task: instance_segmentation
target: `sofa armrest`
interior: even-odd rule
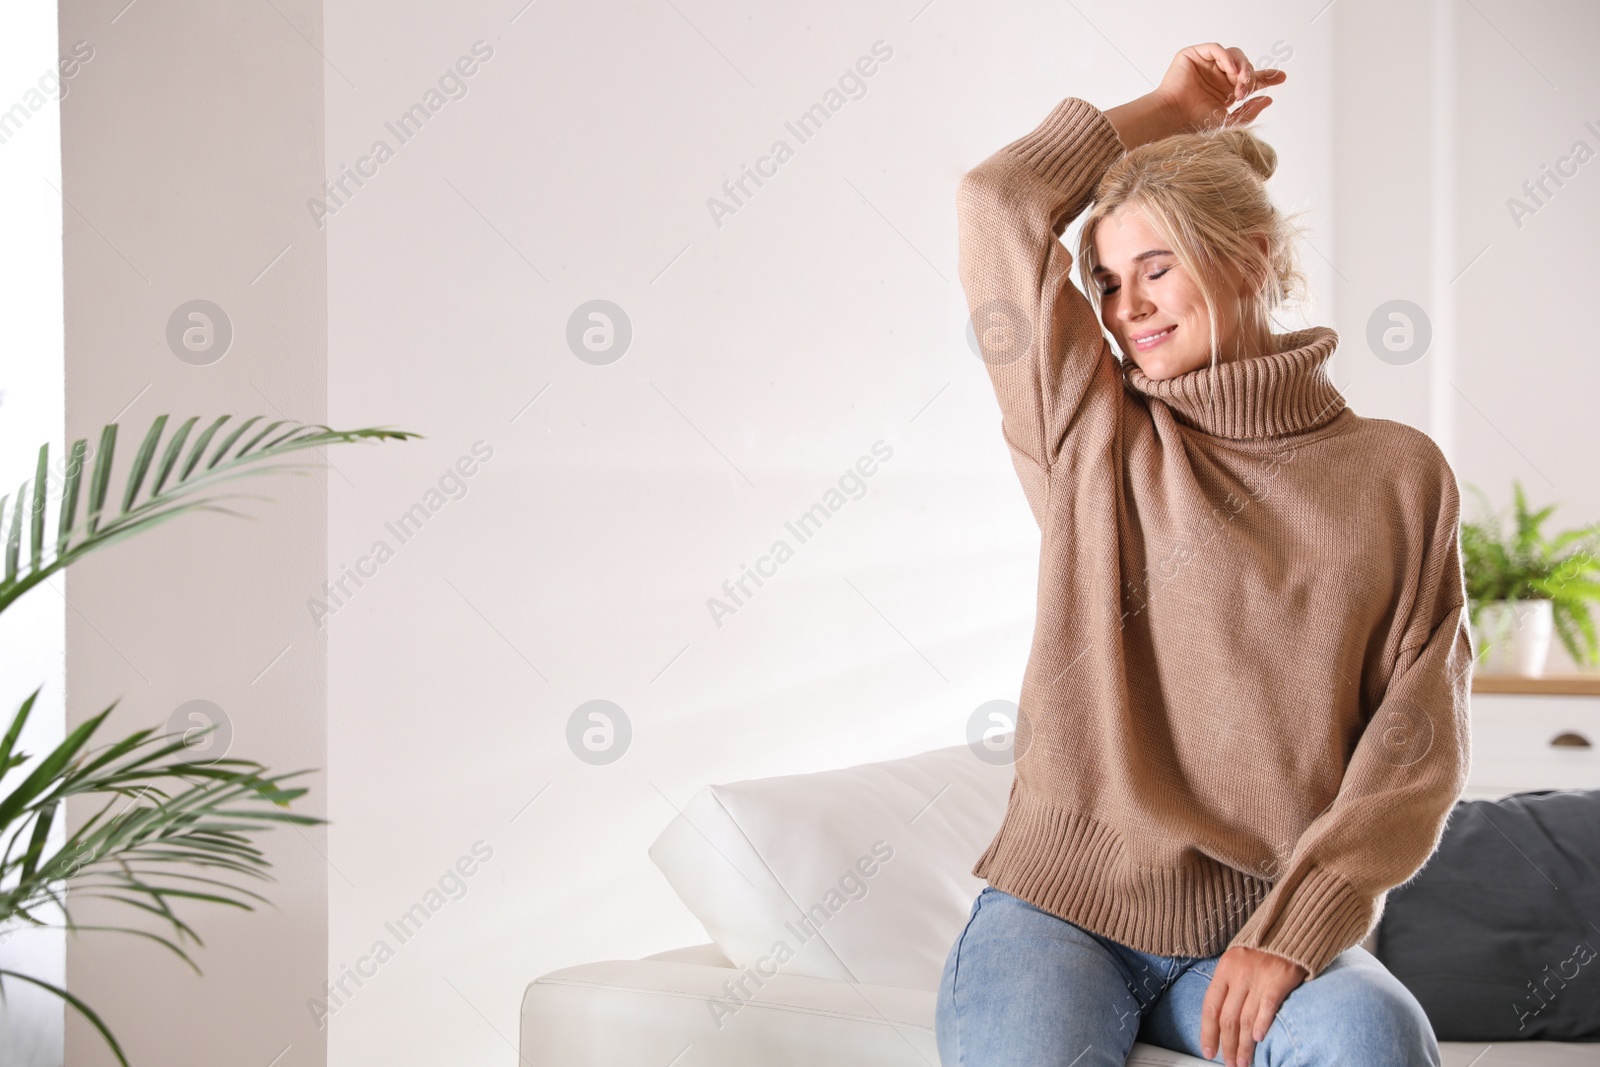
[[[714,943],[705,943],[697,945],[675,948],[643,957],[647,960],[656,960],[685,963],[693,963],[732,969],[736,966],[722,953]]]
[[[526,988],[521,1011],[519,1067],[637,1067],[640,1063],[686,1067],[740,1067],[752,1063],[782,1067],[858,1067],[939,1067],[933,1028],[935,992],[781,974],[745,983],[749,997],[732,985],[744,975],[731,967],[647,959],[595,962],[559,970],[538,978]]]
[[[519,1067],[637,1067],[642,1064],[676,1067],[816,1067],[940,1067],[934,1030],[936,992],[778,973],[757,987],[747,979],[751,997],[731,998],[729,985],[742,974],[732,967],[651,958],[591,963],[551,972],[528,985],[521,1009]],[[1127,1060],[1128,1067],[1209,1067],[1203,1060],[1139,1042]],[[659,955],[703,954],[704,945]]]

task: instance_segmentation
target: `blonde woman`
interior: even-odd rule
[[[1360,943],[1378,921],[1387,891],[1413,877],[1433,851],[1470,766],[1467,706],[1472,651],[1458,543],[1457,481],[1439,449],[1419,430],[1352,412],[1327,371],[1339,337],[1326,326],[1276,333],[1271,313],[1300,289],[1291,228],[1265,192],[1277,157],[1244,127],[1272,102],[1257,91],[1285,82],[1283,71],[1254,69],[1240,50],[1209,43],[1182,49],[1154,93],[1105,112],[1072,97],[965,175],[959,186],[960,276],[1001,410],[1003,436],[1042,536],[1036,630],[1019,702],[1014,780],[1003,825],[972,870],[987,882],[950,951],[938,995],[937,1039],[945,1067],[1122,1067],[1135,1039],[1227,1064],[1414,1066],[1441,1062],[1421,1005]],[[1076,251],[1083,292],[1071,282],[1072,257],[1058,238],[1087,209]]]

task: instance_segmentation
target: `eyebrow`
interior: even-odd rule
[[[1148,259],[1164,255],[1168,256],[1175,255],[1170,250],[1162,249],[1153,249],[1139,253],[1133,257],[1134,262],[1141,262]],[[1091,270],[1091,274],[1110,273],[1109,269],[1097,263]]]

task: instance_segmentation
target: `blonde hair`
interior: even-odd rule
[[[1200,132],[1174,135],[1131,149],[1109,168],[1096,189],[1094,203],[1080,231],[1078,261],[1085,291],[1100,314],[1100,290],[1094,279],[1094,237],[1099,223],[1124,206],[1138,206],[1196,282],[1205,300],[1211,319],[1211,365],[1214,370],[1219,349],[1218,304],[1226,289],[1224,268],[1232,263],[1246,278],[1247,295],[1236,319],[1241,327],[1269,333],[1274,309],[1306,296],[1306,281],[1295,260],[1296,221],[1278,210],[1264,188],[1277,167],[1274,149],[1245,128],[1227,127]],[[1257,235],[1266,236],[1265,253],[1256,240]]]

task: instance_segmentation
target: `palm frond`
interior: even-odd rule
[[[78,516],[88,439],[77,439],[68,450],[53,547],[46,544],[49,446],[41,446],[31,489],[25,481],[14,496],[0,496],[0,536],[4,537],[4,578],[0,580],[0,611],[42,580],[81,556],[183,513],[216,509],[215,502],[227,497],[211,493],[223,482],[240,475],[292,471],[295,464],[272,464],[280,458],[335,443],[421,437],[412,432],[379,428],[336,430],[324,425],[275,420],[236,447],[262,416],[253,416],[233,427],[206,459],[207,448],[233,416],[221,414],[194,441],[180,467],[179,461],[198,416],[186,420],[168,439],[159,464],[155,460],[169,417],[163,413],[153,421],[128,467],[119,499],[108,506],[118,434],[118,423],[103,426],[88,480],[83,521]],[[29,528],[29,551],[24,565],[21,553],[24,518]],[[290,427],[269,440],[265,438],[286,426]]]
[[[178,941],[151,934],[187,960],[180,941],[199,938],[172,910],[169,901],[194,900],[251,910],[267,898],[237,883],[238,877],[271,881],[266,855],[252,844],[249,835],[277,824],[313,826],[326,820],[287,810],[307,789],[285,784],[305,771],[273,775],[255,761],[232,759],[198,762],[189,758],[184,736],[143,730],[111,744],[89,747],[92,739],[116,704],[83,722],[29,767],[22,778],[0,797],[0,841],[0,922],[34,919],[34,912],[48,904],[61,908],[67,927],[75,927],[68,898],[79,894],[108,896],[162,918]],[[99,798],[103,804],[56,849],[48,850],[49,835],[68,797]],[[20,706],[0,748],[8,756],[38,692]],[[198,873],[209,870],[229,878]]]
[[[0,969],[0,980],[10,977],[43,988],[72,1006],[99,1032],[123,1067],[130,1067],[128,1060],[111,1032],[97,1014],[82,1000],[64,988],[21,972],[7,969]]]

